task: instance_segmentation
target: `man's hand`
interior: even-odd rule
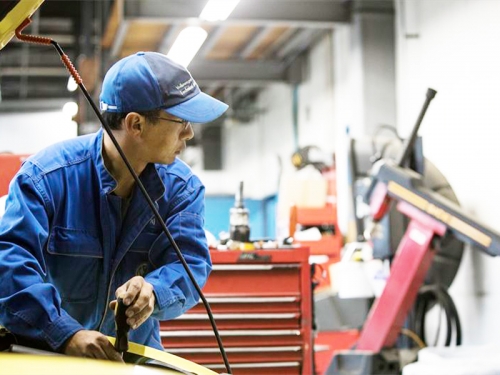
[[[106,359],[114,361],[123,362],[122,356],[117,352],[104,334],[99,333],[101,332],[86,330],[81,330],[74,334],[66,343],[64,350],[64,354],[72,356],[84,357],[100,359]]]
[[[131,279],[115,291],[115,296],[123,299],[124,304],[128,307],[126,311],[127,318],[127,324],[133,329],[135,329],[145,322],[152,313],[155,305],[155,296],[153,290],[153,286],[149,283],[145,281],[143,277],[137,276]],[[116,300],[113,300],[110,304],[110,308],[114,310],[116,305]]]

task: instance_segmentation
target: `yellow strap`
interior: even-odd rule
[[[185,359],[174,355],[164,351],[162,351],[135,343],[129,341],[129,346],[128,353],[138,355],[143,357],[160,361],[174,366],[183,370],[191,372],[197,375],[217,375],[217,373],[207,368]],[[108,340],[114,345],[115,339],[116,338],[108,336]],[[176,371],[175,374],[179,374]]]

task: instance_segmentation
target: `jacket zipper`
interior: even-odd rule
[[[102,328],[102,326],[105,320],[109,306],[108,301],[111,290],[111,289],[113,282],[114,276],[122,260],[129,250],[131,245],[135,242],[138,236],[143,232],[145,228],[148,224],[150,222],[151,218],[147,220],[141,229],[131,242],[130,245],[124,253],[122,257],[113,271],[111,275],[110,280],[107,291],[106,298],[106,303],[105,310],[102,317],[98,327],[98,331],[100,332]]]

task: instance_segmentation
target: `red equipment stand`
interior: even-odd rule
[[[397,206],[398,210],[411,219],[397,250],[391,269],[391,274],[381,296],[376,300],[371,309],[358,341],[355,350],[338,352],[328,369],[327,374],[400,374],[400,361],[397,353],[389,350],[384,351],[385,348],[393,348],[409,311],[415,301],[419,289],[423,282],[434,257],[433,239],[444,236],[447,229],[446,225],[434,219],[408,203],[400,201]],[[380,183],[376,186],[370,206],[373,216],[376,220],[381,218],[386,212],[390,202],[387,192],[387,186]]]
[[[395,344],[406,317],[416,298],[419,289],[423,282],[434,257],[435,252],[432,246],[432,241],[435,236],[443,236],[446,231],[446,226],[427,215],[405,202],[399,202],[397,207],[399,211],[408,216],[411,220],[397,250],[391,269],[391,274],[381,296],[377,299],[372,308],[365,324],[357,345],[357,350],[366,350],[379,353],[384,347],[391,347]]]

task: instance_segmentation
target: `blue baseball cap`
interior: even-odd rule
[[[120,113],[141,112],[159,109],[163,109],[168,113],[187,121],[198,123],[204,123],[212,121],[218,118],[228,109],[228,105],[202,92],[187,69],[160,53],[154,52],[139,52],[122,59],[117,62],[109,69],[104,78],[100,98],[100,107],[102,111]]]

